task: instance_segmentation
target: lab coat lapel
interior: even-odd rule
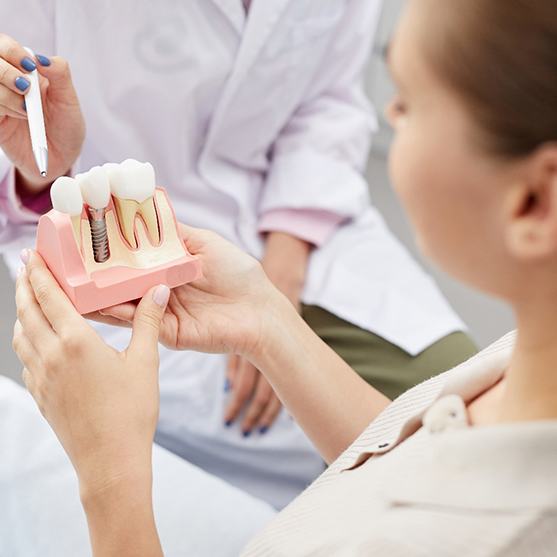
[[[235,92],[244,79],[272,32],[280,17],[289,3],[295,0],[252,0],[248,20],[244,30],[244,34],[232,72],[227,82],[213,118],[206,148],[210,145],[224,117]],[[212,0],[219,4],[228,5],[231,0]],[[240,5],[242,0],[233,0]]]
[[[229,20],[237,32],[241,35],[244,29],[245,19],[245,14],[243,13],[242,0],[211,0]]]

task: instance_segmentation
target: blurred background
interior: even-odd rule
[[[390,130],[382,115],[382,111],[392,92],[391,84],[384,64],[382,54],[388,41],[404,0],[389,0],[384,2],[381,25],[370,58],[366,81],[367,90],[381,117],[381,128],[374,141],[367,172],[372,199],[384,216],[390,227],[421,263],[435,278],[448,299],[469,327],[472,335],[480,347],[485,346],[514,327],[511,312],[501,303],[473,291],[457,283],[430,265],[419,256],[415,247],[412,234],[397,200],[392,192],[387,174],[387,164],[386,157],[391,136]],[[13,284],[2,261],[0,264],[0,373],[20,380],[20,366],[11,348],[12,329],[15,317]]]

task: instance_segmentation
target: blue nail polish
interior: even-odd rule
[[[225,426],[227,427],[231,427],[231,426],[233,423],[233,421],[231,420],[229,420],[225,422]]]
[[[251,431],[244,431],[242,434],[244,438],[246,438],[250,436],[251,435]]]
[[[30,82],[26,79],[22,77],[18,77],[17,79],[16,77],[15,83],[16,87],[21,91],[23,91],[27,90],[30,85]]]
[[[22,59],[21,64],[21,65],[25,70],[30,72],[36,70],[36,65],[31,58],[27,57],[26,57]]]
[[[35,57],[41,65],[47,67],[51,65],[51,62],[49,58],[43,55],[41,55],[37,54]]]
[[[268,426],[264,426],[260,428],[259,431],[260,434],[263,435],[269,430],[269,428]]]
[[[224,389],[225,392],[228,392],[230,390],[231,386],[231,384],[228,378],[227,378],[225,382]]]

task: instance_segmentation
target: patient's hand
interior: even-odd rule
[[[189,252],[201,261],[203,274],[202,278],[172,290],[167,309],[162,321],[160,332],[160,342],[171,349],[188,349],[202,352],[239,354],[248,357],[257,352],[264,339],[264,329],[273,319],[274,300],[283,297],[272,285],[257,261],[214,233],[180,225],[181,233]],[[110,324],[128,326],[132,323],[137,307],[134,302],[111,307],[87,317]]]
[[[130,345],[123,353],[108,346],[76,311],[38,254],[27,250],[21,258],[27,261],[26,270],[17,278],[16,299],[18,320],[14,328],[13,347],[25,367],[23,374],[24,382],[59,439],[77,471],[82,495],[90,496],[124,480],[149,480],[151,464],[151,449],[159,411],[158,372],[158,329],[169,294],[168,287],[160,286],[147,294],[137,308]]]

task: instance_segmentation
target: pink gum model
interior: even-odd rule
[[[140,298],[151,288],[162,283],[172,288],[191,282],[201,276],[201,263],[188,252],[183,242],[175,242],[170,254],[164,249],[166,237],[180,238],[177,222],[164,188],[157,188],[155,202],[161,239],[159,248],[150,249],[156,255],[150,255],[148,266],[131,267],[114,260],[112,252],[107,264],[86,263],[85,250],[93,250],[83,243],[84,235],[80,230],[81,246],[77,244],[72,219],[69,215],[53,210],[41,217],[39,221],[37,235],[37,250],[60,285],[80,314],[86,314],[115,305]],[[141,259],[141,245],[135,250],[131,249],[121,234],[119,226],[117,226],[120,246],[125,244],[130,252],[135,253],[137,259]],[[111,211],[113,217],[117,216],[112,199],[107,210],[107,219]],[[161,218],[160,201],[166,202],[166,219]],[[89,224],[84,211],[80,219],[81,230]],[[103,268],[95,270],[95,265]],[[168,227],[175,227],[170,232]],[[155,251],[160,249],[160,255]]]

